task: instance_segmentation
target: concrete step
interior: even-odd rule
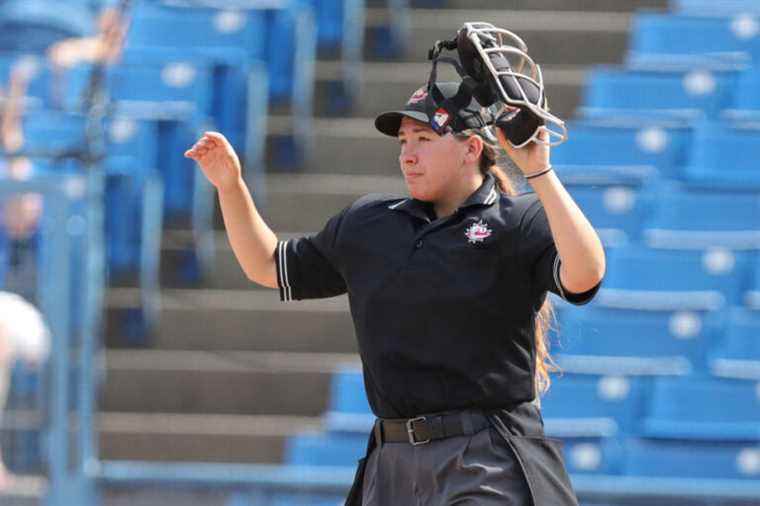
[[[271,228],[276,231],[301,230],[315,231],[322,228],[326,220],[361,196],[370,193],[406,194],[406,188],[399,169],[388,175],[360,175],[354,174],[321,172],[317,174],[274,171],[267,173],[263,180],[262,188],[256,193],[248,186],[254,195],[256,207]],[[163,249],[180,249],[187,246],[193,237],[185,231],[170,231],[174,238],[170,241],[164,240]],[[351,120],[332,120],[323,118],[316,121],[319,129],[328,130],[347,121],[352,125]],[[221,212],[217,205],[215,226],[219,230],[224,230],[224,225]],[[394,144],[393,139],[383,137],[379,140],[389,140]],[[372,136],[372,132],[367,132],[367,136]],[[295,221],[290,216],[298,216]]]
[[[214,261],[211,271],[212,275],[207,279],[203,280],[201,285],[193,288],[248,290],[260,290],[269,292],[269,288],[263,287],[249,280],[240,266],[234,254],[220,218],[217,226],[218,230],[214,233]],[[162,259],[167,258],[165,269],[171,269],[170,260],[173,255],[177,255],[184,251],[185,245],[191,240],[192,232],[185,230],[174,230],[169,233],[165,233],[162,242]],[[305,235],[307,233],[276,233],[279,239],[284,240]],[[183,288],[183,286],[172,285],[168,279],[162,286],[167,289],[176,288]],[[123,293],[123,297],[128,297],[127,293]],[[134,293],[135,298],[138,293]]]
[[[289,436],[305,433],[313,433],[321,431],[321,419],[317,417],[279,416],[255,416],[239,415],[108,412],[98,414],[98,424],[101,456],[105,460],[180,461],[243,463],[280,463],[283,459],[284,444]]]
[[[268,174],[267,179],[266,203],[260,211],[272,230],[302,230],[317,231],[322,229],[327,220],[360,197],[368,193],[388,193],[396,195],[406,195],[406,188],[398,168],[390,176],[331,174],[327,173],[311,174]],[[389,140],[395,147],[396,142]]]
[[[267,289],[244,290],[162,289],[160,321],[152,346],[159,349],[185,350],[320,351],[332,353],[353,353],[356,349],[353,324],[350,317],[346,296],[319,300],[280,302],[277,290]],[[109,289],[107,302],[110,313],[138,306],[139,294],[134,288]],[[108,345],[119,345],[116,340]]]
[[[666,9],[668,4],[667,0],[617,0],[613,1],[607,0],[446,0],[444,3],[446,8],[457,9],[486,9],[495,10],[499,9],[516,10],[563,11],[579,11],[592,12],[596,11],[607,12],[611,11],[620,12],[630,12],[640,9]],[[435,0],[412,0],[412,6],[419,8],[438,8],[442,2]]]
[[[427,63],[393,62],[368,62],[363,65],[362,74],[362,84],[360,98],[351,114],[355,117],[367,117],[372,119],[381,112],[400,109],[415,90],[427,82],[431,66]],[[579,104],[588,66],[556,65],[542,67],[547,92],[553,112],[566,119],[571,116]],[[339,65],[325,63],[318,74],[317,101],[327,101],[328,84],[339,77]],[[453,80],[458,82],[461,78],[451,69],[443,65],[439,72],[439,80]]]
[[[321,230],[328,219],[363,195],[370,193],[386,193],[406,195],[406,189],[399,171],[391,176],[362,176],[342,174],[312,174],[271,172],[264,179],[264,186],[256,198],[256,206],[269,226],[276,231],[302,230],[311,232]],[[248,289],[256,287],[246,279],[235,258],[225,234],[220,234],[216,240],[216,257],[212,276],[203,286],[210,288],[235,288]],[[169,273],[192,244],[193,237],[189,230],[175,229],[164,233],[162,240],[162,270]],[[215,226],[219,231],[224,232],[224,225],[220,210],[216,209]],[[303,233],[277,232],[280,240],[303,235]],[[178,286],[168,274],[164,278],[164,286]]]
[[[106,354],[106,379],[100,404],[102,411],[148,413],[152,412],[194,414],[284,415],[317,416],[327,409],[331,376],[338,367],[358,364],[358,355],[351,354],[262,352],[235,351],[127,350],[109,350]]]
[[[469,7],[465,9],[409,9],[410,38],[404,60],[422,63],[427,60],[428,51],[437,40],[451,39],[466,21],[487,21],[499,27],[514,31],[527,43],[531,57],[541,65],[586,65],[596,63],[619,63],[626,49],[631,16],[629,12],[606,12],[526,10],[481,10],[473,9]],[[367,18],[369,24],[386,22],[387,13],[380,9],[369,9]]]
[[[313,120],[314,148],[311,158],[307,162],[302,172],[326,174],[344,174],[366,176],[381,176],[390,177],[399,175],[398,161],[399,149],[397,141],[378,132],[374,127],[374,117],[368,118],[317,118]],[[290,134],[290,119],[286,116],[270,116],[268,124],[270,138]]]
[[[312,155],[301,172],[302,174],[343,176],[347,175],[380,177],[388,182],[388,188],[400,190],[389,192],[394,194],[406,192],[400,185],[402,181],[398,158],[400,150],[397,139],[379,133],[374,127],[374,118],[344,118],[338,119],[314,118],[314,149]],[[270,135],[281,136],[287,127],[281,117],[271,117],[270,126]],[[377,187],[380,191],[386,185],[356,186],[361,189]],[[508,171],[510,171],[503,158],[499,163]],[[364,181],[381,181],[381,179],[367,179]],[[276,168],[270,174],[276,173]]]
[[[196,506],[229,506],[231,494],[235,492],[226,488],[203,488],[191,485],[186,487],[170,486],[158,486],[150,484],[112,485],[106,483],[102,488],[102,506]]]

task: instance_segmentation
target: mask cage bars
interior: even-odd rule
[[[556,146],[567,140],[567,128],[563,120],[550,113],[544,108],[545,100],[542,71],[527,53],[527,46],[521,38],[509,30],[498,28],[489,23],[475,22],[463,24],[467,31],[466,35],[471,41],[481,57],[481,59],[491,73],[502,101],[510,106],[524,107],[546,122],[527,141],[513,147],[520,148],[534,141],[538,143]],[[539,91],[538,104],[532,102],[526,94],[520,79],[526,80],[535,86]],[[510,68],[506,70],[496,70],[489,55],[499,53],[510,63]],[[519,93],[519,97],[510,97],[502,84],[500,77],[505,77],[511,79]],[[541,136],[542,130],[548,134],[548,140]],[[517,70],[511,66],[516,57]],[[530,72],[526,73],[522,71],[526,65]],[[483,41],[494,47],[484,47]],[[556,138],[553,142],[552,137]]]

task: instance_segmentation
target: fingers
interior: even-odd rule
[[[215,132],[205,132],[201,138],[188,150],[184,154],[184,156],[197,160],[201,159],[210,151],[218,147],[222,147],[227,143],[226,139],[222,134]]]
[[[510,157],[514,153],[515,149],[510,142],[506,138],[502,129],[497,127],[496,129],[496,133],[499,144],[505,151]]]
[[[539,140],[545,143],[546,143],[550,140],[549,138],[549,134],[546,127],[541,127],[540,126],[539,131],[537,136]]]
[[[222,134],[217,132],[210,131],[204,133],[204,138],[206,138],[220,144],[221,145],[228,144],[228,142],[226,138]]]

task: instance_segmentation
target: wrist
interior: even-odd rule
[[[552,165],[547,163],[544,167],[528,172],[523,172],[523,177],[527,180],[531,180],[548,174],[553,171]]]
[[[221,183],[216,186],[217,192],[220,194],[224,194],[237,193],[242,189],[246,187],[242,177],[239,177],[228,182]]]

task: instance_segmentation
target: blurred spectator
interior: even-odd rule
[[[8,292],[0,291],[0,426],[2,426],[2,412],[4,411],[10,385],[11,371],[16,360],[25,360],[30,366],[39,367],[44,363],[49,355],[50,345],[50,333],[40,312],[31,304],[19,295]],[[13,479],[11,474],[4,464],[1,447],[0,450],[0,492],[9,487]]]
[[[32,53],[46,56],[52,71],[50,96],[45,98],[47,104],[57,108],[61,107],[66,83],[64,78],[66,70],[82,63],[95,62],[113,63],[119,58],[128,26],[128,18],[122,14],[122,2],[115,0],[67,0],[63,2],[56,0],[0,0],[0,53]]]
[[[52,65],[59,68],[69,68],[79,63],[97,61],[108,63],[113,63],[119,58],[128,26],[127,22],[116,7],[105,7],[99,14],[96,25],[98,33],[88,37],[73,37],[64,39],[52,45],[47,51],[48,57]]]
[[[58,0],[0,0],[0,51],[17,52],[21,51],[42,53],[54,45],[67,39],[86,39],[92,41],[107,28],[122,24],[116,19],[118,15],[117,0],[66,0],[62,2]]]
[[[0,280],[1,284],[30,298],[34,297],[36,285],[36,257],[34,244],[37,227],[42,211],[42,197],[37,194],[25,194],[6,199],[1,203],[0,232],[5,235],[8,247],[9,269],[4,280]],[[21,115],[27,86],[34,69],[24,60],[20,60],[12,69],[0,119],[0,144],[6,156],[0,163],[0,176],[11,179],[22,180],[30,177],[33,168],[30,160],[22,156],[14,156],[23,148],[24,136],[21,121]]]

